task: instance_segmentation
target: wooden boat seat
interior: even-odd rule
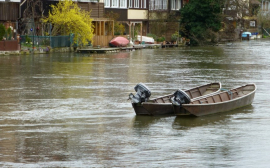
[[[173,96],[168,96],[166,97],[159,98],[152,100],[156,103],[171,103],[171,97]]]
[[[246,95],[253,91],[254,91],[254,86],[252,85],[248,85],[241,90],[241,91],[243,95]]]
[[[241,96],[249,94],[252,90],[241,90],[243,91],[239,91],[241,92],[239,93]]]
[[[214,92],[218,90],[219,89],[219,85],[213,85],[207,88],[206,87],[206,91],[201,95],[206,95]]]
[[[210,88],[206,88],[206,90],[217,90],[219,88],[214,88],[208,87]]]
[[[216,89],[214,90],[207,90],[202,94],[205,95],[206,95],[214,92]]]
[[[202,104],[206,102],[209,103],[208,100],[203,101],[199,100],[199,103]]]
[[[205,89],[207,90],[201,95],[206,95],[214,92],[218,90],[218,88],[214,88],[210,87]]]
[[[202,93],[201,92],[197,87],[196,90],[193,90],[189,91],[189,95],[191,99],[192,98],[202,96]]]

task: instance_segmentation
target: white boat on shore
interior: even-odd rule
[[[138,35],[137,38],[137,40],[145,43],[146,44],[154,44],[154,38],[153,37],[143,36],[142,35],[142,39],[140,35]]]

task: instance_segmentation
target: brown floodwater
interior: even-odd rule
[[[268,167],[270,163],[269,155],[270,151],[270,104],[269,87],[270,79],[270,40],[255,40],[230,43],[216,46],[167,48],[163,49],[146,49],[127,52],[104,54],[93,54],[59,53],[38,55],[0,56],[0,167],[137,167],[235,167],[239,168],[256,167]],[[134,86],[141,82],[145,84],[151,89],[153,97],[171,93],[178,89],[186,89],[207,83],[220,81],[225,89],[254,82],[258,87],[253,104],[246,107],[223,113],[200,117],[148,116],[136,116],[130,103],[127,99],[129,93],[134,92]]]

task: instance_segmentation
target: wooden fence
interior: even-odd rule
[[[20,45],[17,40],[3,40],[1,41],[0,42],[0,51],[15,51],[20,50]],[[107,47],[109,46],[109,42],[115,37],[117,36],[107,35],[103,35],[97,36],[96,34],[93,38],[93,40],[92,45],[95,46]],[[22,42],[24,38],[22,36]],[[127,36],[122,36],[125,37]],[[41,39],[40,36],[39,38]]]
[[[1,41],[0,42],[0,51],[16,51],[20,50],[20,45],[17,40],[3,40]]]
[[[105,47],[109,46],[109,42],[112,40],[113,36],[111,35],[95,35],[93,38],[93,40],[92,45],[95,46],[99,45],[103,47]]]

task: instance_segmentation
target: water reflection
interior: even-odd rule
[[[172,128],[175,129],[183,130],[192,128],[193,127],[207,126],[222,125],[226,125],[226,122],[230,122],[232,118],[233,117],[237,114],[242,116],[246,114],[254,112],[253,111],[253,107],[252,105],[248,105],[248,106],[237,109],[230,111],[204,116],[199,117],[193,116],[177,116],[174,121],[173,124]]]
[[[151,125],[156,123],[163,119],[167,118],[169,116],[139,116],[135,115],[133,119],[133,127],[136,128],[147,128],[151,126]]]

